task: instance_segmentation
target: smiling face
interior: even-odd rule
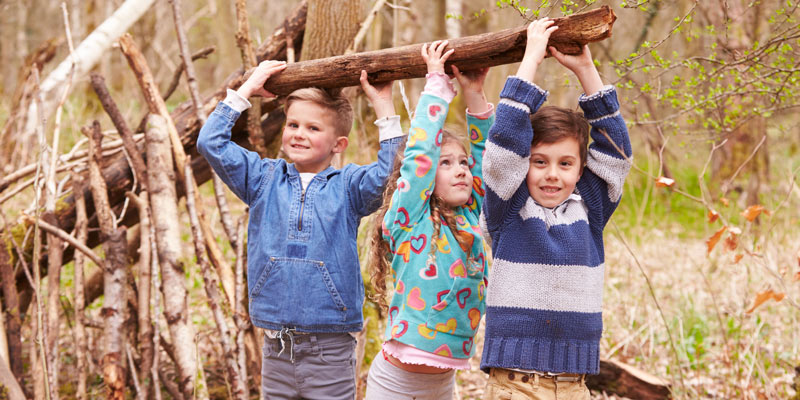
[[[472,183],[473,177],[469,167],[469,160],[464,148],[456,139],[448,139],[445,135],[445,139],[442,145],[440,157],[436,172],[435,183],[433,194],[443,200],[446,205],[453,207],[463,206],[470,198],[472,191]]]
[[[286,113],[286,121],[282,138],[282,148],[286,155],[294,162],[298,172],[310,172],[317,173],[325,169],[330,165],[334,154],[344,151],[347,146],[348,139],[338,134],[336,130],[336,115],[332,110],[311,101],[302,100],[291,103]]]
[[[577,140],[571,137],[567,137],[553,143],[540,143],[531,148],[530,165],[527,176],[526,181],[531,197],[538,203],[544,207],[551,208],[558,206],[573,192],[582,172],[582,167],[579,144]]]

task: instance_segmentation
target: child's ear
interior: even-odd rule
[[[333,152],[336,153],[343,153],[347,147],[349,143],[349,139],[345,136],[341,136],[336,139],[336,143],[334,147],[333,148]]]

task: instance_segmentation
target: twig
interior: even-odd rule
[[[87,399],[86,382],[88,374],[87,367],[87,348],[85,328],[85,297],[84,288],[85,284],[84,269],[85,261],[83,252],[77,252],[74,257],[74,290],[73,294],[74,300],[75,325],[74,329],[78,377],[76,397],[83,400]],[[73,171],[72,180],[76,211],[75,234],[79,244],[85,244],[88,237],[88,222],[84,194],[86,184],[82,176]]]
[[[244,283],[244,268],[245,262],[244,239],[244,227],[247,216],[247,212],[239,218],[237,225],[237,231],[235,249],[236,249],[235,282],[234,315],[234,320],[236,328],[236,337],[237,359],[242,382],[247,382],[247,371],[245,341],[245,334],[248,327],[249,317],[248,319],[244,309],[245,288]]]
[[[41,299],[39,291],[39,285],[41,280],[39,263],[41,248],[41,241],[39,229],[39,225],[35,223],[34,230],[33,258],[32,263],[34,266],[34,280],[30,283],[35,289],[37,293],[36,299],[37,307],[37,320],[38,328],[36,332],[36,341],[39,345],[41,366],[34,362],[34,368],[33,372],[35,381],[40,372],[44,375],[45,382],[43,383],[46,399],[51,400],[49,378],[47,364],[47,356],[46,347],[44,342],[46,337],[42,311]],[[43,111],[43,103],[41,94],[38,68],[34,68],[34,74],[36,85],[35,97],[39,123],[37,129],[39,139],[40,147],[39,159],[37,163],[37,168],[34,185],[36,189],[34,197],[35,219],[39,221],[41,211],[39,206],[40,202],[39,178],[42,164],[44,163],[44,156],[46,145],[44,130],[46,125],[46,118]],[[37,368],[42,368],[43,371],[37,371]],[[38,386],[35,382],[34,389]]]
[[[153,386],[156,400],[161,400],[159,373],[159,362],[160,348],[159,344],[160,338],[160,328],[158,316],[161,315],[160,310],[160,302],[161,282],[159,274],[159,267],[158,254],[156,245],[155,224],[150,224],[150,234],[151,240],[150,244],[151,260],[151,276],[153,295],[151,296],[153,328],[152,343],[153,352],[152,365],[150,373],[153,378]],[[183,398],[181,396],[174,398]]]
[[[243,64],[244,70],[247,71],[255,67],[257,62],[256,56],[250,38],[250,30],[247,9],[247,0],[236,0],[235,4],[237,24],[236,41],[240,51]],[[248,140],[258,154],[262,157],[267,157],[266,143],[260,123],[261,115],[261,98],[254,98],[250,101],[252,106],[247,112],[247,126]]]
[[[627,242],[624,238],[621,232],[614,221],[612,221],[617,237],[620,240],[634,260],[637,266],[647,283],[649,292],[658,310],[667,332],[669,338],[672,351],[675,358],[675,362],[678,370],[682,387],[685,389],[687,388],[684,379],[683,371],[680,365],[680,357],[674,342],[670,327],[662,309],[655,294],[655,292],[649,277],[640,263],[638,258],[629,246]]]
[[[743,168],[755,155],[761,146],[765,141],[767,137],[765,133],[752,152],[748,157],[737,169],[731,177],[722,185],[724,194],[727,194],[730,189],[730,186],[736,177]]]
[[[190,158],[188,156],[185,166],[185,174],[186,204],[189,214],[197,260],[202,272],[205,289],[208,299],[208,303],[214,317],[220,336],[219,340],[222,346],[229,379],[231,381],[234,397],[242,400],[246,399],[246,390],[241,378],[237,360],[230,342],[230,333],[224,316],[220,304],[224,299],[219,292],[219,286],[206,257],[203,234],[195,205],[195,186]]]
[[[65,241],[87,256],[101,268],[105,269],[105,262],[91,250],[74,237],[65,231],[42,220],[35,221],[33,217],[27,216],[24,218],[27,222],[39,224],[37,225],[47,232],[58,237],[60,239]]]
[[[143,391],[141,386],[136,372],[136,368],[134,362],[131,352],[129,343],[126,343],[125,347],[127,358],[131,372],[131,378],[133,382],[136,393],[137,399],[142,400],[146,400],[146,395]]]

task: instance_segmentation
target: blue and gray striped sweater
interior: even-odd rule
[[[487,291],[486,328],[481,368],[486,371],[493,367],[556,372],[596,374],[599,370],[599,342],[602,331],[602,302],[604,271],[603,229],[619,202],[624,181],[630,168],[631,146],[614,88],[610,86],[591,96],[581,96],[579,104],[591,126],[592,143],[589,147],[586,166],[573,194],[556,208],[545,208],[536,203],[530,195],[525,180],[529,168],[530,148],[534,133],[529,118],[546,100],[547,93],[532,83],[510,76],[501,94],[494,124],[489,132],[484,159],[483,173],[487,189],[484,211],[494,257],[492,274]]]

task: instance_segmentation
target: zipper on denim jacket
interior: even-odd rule
[[[304,189],[301,194],[301,200],[300,198],[301,205],[299,218],[298,225],[298,231],[302,231],[302,224],[304,207],[305,191]]]

